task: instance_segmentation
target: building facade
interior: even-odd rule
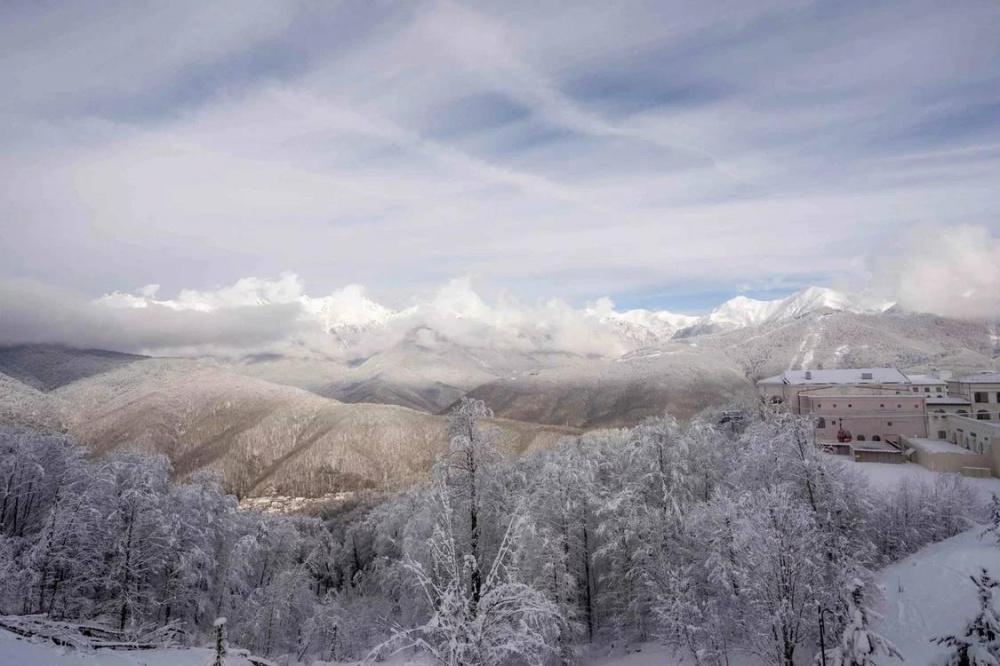
[[[907,375],[892,367],[828,370],[791,370],[758,382],[758,391],[764,401],[813,418],[816,441],[828,446],[831,451],[853,455],[856,460],[886,460],[887,454],[894,454],[898,462],[908,458],[934,469],[973,475],[990,474],[1000,477],[1000,372],[982,372],[950,379],[929,375]]]
[[[1000,421],[1000,372],[984,372],[964,376],[948,381],[948,394],[964,398],[970,402],[970,416],[978,420],[991,421]]]
[[[902,436],[927,437],[927,421],[925,417],[925,400],[923,396],[893,389],[854,386],[850,387],[832,387],[801,392],[799,396],[800,413],[815,416],[815,432],[818,440],[836,441],[845,434],[854,442],[877,442]]]

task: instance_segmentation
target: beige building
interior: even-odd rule
[[[828,370],[791,370],[758,382],[760,397],[771,404],[782,405],[794,413],[813,417],[816,440],[835,452],[850,455],[860,461],[901,462],[908,458],[933,470],[958,472],[969,475],[1000,475],[1000,372],[984,372],[948,379],[932,375],[908,375],[892,368],[861,368]]]
[[[933,375],[919,374],[906,374],[911,392],[921,394],[928,398],[935,397],[943,397],[948,395],[948,385],[947,380]]]
[[[943,440],[948,439],[948,428],[947,419],[948,415],[969,416],[971,408],[968,400],[961,397],[949,396],[931,397],[925,399],[928,437]]]
[[[798,394],[799,413],[813,415],[815,419],[815,431],[817,440],[838,441],[838,434],[850,435],[850,442],[876,442],[897,439],[904,436],[927,437],[927,423],[925,415],[925,399],[923,395],[910,393],[896,389],[851,386],[847,387],[832,387],[803,391]]]
[[[757,385],[761,396],[769,403],[783,405],[795,413],[809,413],[802,411],[800,397],[802,393],[820,389],[837,387],[846,388],[854,387],[883,389],[898,394],[912,392],[905,374],[894,368],[860,368],[846,369],[788,370],[779,375],[760,380]]]
[[[936,471],[958,472],[969,475],[986,476],[1000,476],[1000,422],[980,420],[957,414],[949,414],[939,418],[938,425],[944,429],[933,434],[944,435],[930,438],[904,438],[904,445],[915,451],[913,459],[924,466]]]
[[[1000,372],[982,372],[948,380],[948,394],[954,396],[965,398],[970,402],[970,416],[979,420],[992,421],[1000,421]]]

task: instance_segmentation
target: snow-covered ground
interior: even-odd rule
[[[591,650],[582,659],[583,666],[691,666],[694,662],[687,656],[686,651],[667,647],[654,643],[646,643],[638,646],[634,646],[627,655],[610,648],[596,648]],[[764,662],[750,655],[740,654],[732,654],[729,661],[730,666],[765,666]]]
[[[916,481],[932,482],[943,473],[933,471],[914,463],[891,464],[887,463],[858,463],[840,456],[836,456],[837,460],[866,476],[872,485],[877,488],[888,488],[906,478]],[[979,495],[984,504],[988,502],[993,493],[1000,495],[1000,478],[991,477],[983,478],[963,477],[964,481]]]
[[[874,623],[876,630],[894,642],[908,664],[929,664],[946,651],[929,642],[934,637],[961,631],[978,610],[976,588],[969,577],[985,566],[994,577],[1000,577],[1000,548],[993,540],[979,538],[983,528],[977,527],[946,540],[929,546],[881,571],[877,579],[885,588],[883,602],[876,607],[883,617]],[[891,664],[899,661],[882,658],[878,663]]]
[[[208,666],[213,663],[214,656],[211,650],[202,648],[189,649],[171,648],[137,651],[113,651],[109,650],[93,651],[75,650],[53,647],[51,643],[35,642],[0,629],[0,666]],[[250,662],[240,657],[232,656],[227,658],[226,666],[251,666]]]

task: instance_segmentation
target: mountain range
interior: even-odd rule
[[[333,354],[306,348],[223,357],[173,358],[56,346],[26,345],[0,348],[0,424],[69,432],[98,453],[129,447],[168,455],[180,476],[207,467],[221,472],[229,488],[242,496],[321,495],[333,492],[395,489],[420,477],[446,445],[446,411],[464,395],[484,400],[493,411],[502,448],[511,455],[546,446],[587,429],[626,426],[666,411],[680,418],[754,397],[753,380],[791,368],[890,366],[920,372],[996,369],[1000,354],[997,322],[956,320],[862,302],[830,289],[812,288],[772,302],[738,297],[699,317],[644,310],[617,312],[605,302],[573,315],[545,309],[536,320],[467,302],[440,304],[432,311],[386,309],[357,292],[303,305],[303,316],[313,317],[336,342]],[[604,334],[613,343],[591,348],[568,336],[579,328],[592,339]],[[213,307],[190,298],[179,307]]]

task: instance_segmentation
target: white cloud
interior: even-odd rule
[[[1000,237],[991,235],[986,228],[975,226],[957,226],[948,228],[930,227],[913,229],[909,241],[898,255],[884,258],[873,258],[875,288],[893,298],[903,307],[912,310],[962,318],[1000,318]]]
[[[339,14],[335,7],[302,3],[175,3],[154,12],[122,3],[95,14],[65,6],[13,4],[0,10],[0,83],[6,94],[0,110],[0,209],[0,272],[97,292],[158,281],[183,305],[182,285],[190,287],[192,303],[210,286],[238,275],[275,274],[289,266],[319,289],[360,281],[381,293],[428,289],[456,275],[474,275],[491,290],[508,285],[535,299],[557,294],[576,304],[610,293],[669,292],[692,282],[716,291],[737,284],[824,282],[849,273],[883,240],[921,223],[978,224],[997,231],[995,184],[1000,178],[998,146],[996,13],[983,5],[956,7],[939,3],[819,7],[778,1],[717,6],[667,2],[609,8],[606,3],[552,6],[369,5]]]
[[[113,291],[93,300],[29,280],[0,280],[0,344],[55,343],[159,354],[209,354],[240,355],[258,352],[337,355],[346,358],[364,356],[389,348],[412,334],[430,346],[444,340],[475,348],[617,356],[643,343],[647,332],[668,338],[676,329],[692,324],[696,318],[664,311],[617,310],[612,299],[604,296],[578,309],[559,299],[525,301],[503,292],[492,299],[484,298],[469,278],[452,279],[434,290],[411,293],[398,308],[387,307],[372,299],[362,285],[350,284],[324,295],[308,293],[303,278],[287,271],[274,278],[247,277],[213,289],[181,289],[169,297],[155,282],[131,291]],[[962,318],[1000,318],[1000,239],[984,226],[915,227],[902,247],[888,244],[868,254],[869,275],[849,288],[861,297],[837,300],[873,304],[890,300],[909,310]],[[792,286],[779,280],[759,283],[757,289],[769,287],[790,291]],[[421,335],[420,330],[434,331],[433,335]]]

